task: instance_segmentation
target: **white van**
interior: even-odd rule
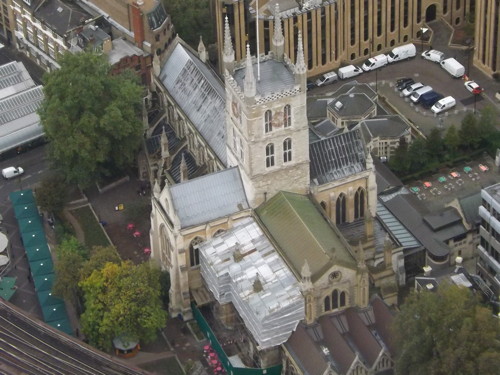
[[[24,172],[23,168],[19,167],[11,167],[13,166],[5,168],[2,171],[2,175],[5,179],[9,179],[22,175]]]
[[[403,45],[395,48],[387,55],[388,61],[390,63],[407,59],[411,58],[416,56],[416,48],[414,44],[410,43],[410,44]]]
[[[444,53],[440,51],[432,49],[433,50],[429,50],[425,51],[421,54],[422,58],[436,63],[440,63],[444,58]]]
[[[436,114],[440,113],[449,109],[455,106],[456,105],[456,101],[452,96],[448,96],[442,99],[441,99],[432,106],[431,110]]]
[[[332,83],[338,80],[338,75],[333,71],[324,74],[315,81],[315,85],[319,87],[322,86]]]
[[[404,97],[407,97],[411,95],[414,91],[423,87],[425,86],[422,83],[418,82],[409,86],[401,92]]]
[[[356,66],[352,65],[348,65],[348,66],[343,67],[338,70],[338,75],[340,79],[345,79],[356,76],[362,73],[363,71],[362,69]]]
[[[410,96],[411,101],[414,103],[418,103],[420,99],[420,97],[424,94],[432,91],[433,90],[431,86],[424,86],[420,88],[412,92],[412,93]]]
[[[465,69],[463,65],[459,63],[456,59],[452,58],[448,58],[440,62],[442,68],[443,68],[451,75],[456,78],[461,78],[465,73]]]
[[[374,57],[370,58],[362,65],[362,69],[365,71],[370,71],[384,66],[388,64],[388,60],[386,55],[385,54],[381,54]]]

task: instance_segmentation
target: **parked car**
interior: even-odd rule
[[[444,53],[440,51],[432,49],[431,50],[425,51],[421,54],[422,58],[429,60],[436,63],[440,63],[444,58]]]
[[[396,88],[400,91],[404,90],[406,88],[416,82],[411,78],[404,78],[396,81]]]
[[[432,87],[430,86],[424,86],[416,90],[414,90],[410,96],[411,101],[416,104],[417,103],[419,103],[421,96],[429,92],[433,91]]]
[[[443,98],[443,96],[435,91],[431,91],[422,95],[419,100],[420,103],[424,108],[429,109],[439,100]]]
[[[448,96],[442,99],[441,99],[433,105],[431,109],[432,111],[433,112],[437,114],[445,111],[455,106],[456,105],[456,101],[452,96]]]
[[[466,81],[464,84],[465,88],[469,91],[475,95],[479,94],[485,90],[474,81]]]
[[[332,83],[338,80],[338,74],[333,71],[326,73],[321,76],[315,81],[315,85],[319,87],[322,86]]]
[[[313,82],[309,80],[307,80],[306,85],[306,87],[307,91],[308,91],[316,87],[316,84]]]
[[[406,97],[410,96],[414,91],[423,87],[425,85],[421,84],[423,83],[417,82],[406,87],[402,92],[403,96]]]
[[[2,171],[2,175],[5,179],[9,179],[22,175],[24,172],[23,168],[19,167],[15,167],[11,166],[11,167],[4,168]]]

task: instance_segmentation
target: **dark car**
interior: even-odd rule
[[[308,91],[316,87],[316,84],[313,82],[308,80],[306,84],[306,87],[307,91]]]
[[[400,80],[399,80],[396,82],[396,86],[399,91],[401,91],[405,89],[407,87],[415,83],[415,81],[411,78],[405,78]]]

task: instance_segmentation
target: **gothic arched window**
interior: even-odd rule
[[[271,167],[275,165],[274,156],[274,144],[271,143],[271,144],[266,145],[266,166],[267,168]]]
[[[291,106],[289,105],[285,105],[284,110],[284,114],[283,123],[285,128],[288,127],[290,127],[292,123],[291,110]]]
[[[364,217],[365,209],[365,191],[363,188],[359,188],[356,192],[355,194],[354,201],[354,218],[357,219]]]
[[[324,310],[325,312],[331,310],[331,307],[330,296],[326,296],[324,300]]]
[[[195,237],[191,242],[189,246],[190,262],[190,267],[192,267],[196,266],[200,264],[199,251],[199,249],[194,247],[197,245],[203,242],[204,240],[200,237]]]
[[[283,159],[284,163],[290,162],[292,159],[292,139],[290,138],[288,138],[283,141]]]
[[[346,222],[346,198],[345,194],[341,193],[337,199],[336,204],[336,224],[342,224]]]
[[[265,133],[268,133],[272,131],[272,114],[271,110],[267,110],[265,113]]]

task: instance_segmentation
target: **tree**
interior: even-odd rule
[[[88,52],[75,54],[66,53],[58,61],[62,68],[46,74],[44,89],[45,98],[39,110],[39,114],[46,136],[50,142],[49,155],[54,165],[61,169],[67,181],[86,186],[96,178],[113,175],[130,167],[140,146],[142,130],[142,126],[140,118],[142,105],[142,89],[136,82],[136,78],[131,74],[110,75],[110,66],[105,55]]]
[[[457,154],[458,148],[460,144],[460,141],[458,133],[456,128],[455,125],[451,125],[446,132],[444,139],[444,143],[448,152],[450,158],[454,158]]]
[[[137,266],[133,265],[129,260],[120,264],[108,263],[100,271],[96,270],[86,279],[80,283],[84,293],[85,311],[81,317],[82,330],[89,340],[90,344],[104,350],[109,350],[114,337],[125,334],[129,337],[135,337],[142,341],[147,342],[154,340],[159,329],[165,326],[167,314],[162,308],[162,302],[160,298],[160,273],[159,269],[151,267],[149,263],[143,263]]]
[[[408,144],[403,136],[400,140],[399,145],[396,149],[394,155],[390,158],[389,162],[389,166],[393,171],[398,172],[404,174],[408,173],[409,168],[408,149]]]
[[[78,284],[80,281],[80,270],[85,261],[88,254],[84,246],[80,244],[76,238],[71,236],[63,240],[60,245],[56,247],[57,261],[54,268],[56,277],[53,288],[54,294],[59,296],[71,303],[78,308],[80,307],[79,301],[80,291]]]
[[[496,149],[499,145],[499,136],[500,132],[496,129],[496,125],[498,117],[498,115],[494,108],[489,105],[481,110],[479,119],[477,123],[479,138],[480,138],[481,146],[486,147],[491,154],[495,153]]]
[[[63,209],[67,201],[67,186],[62,175],[56,174],[44,178],[41,182],[39,187],[36,188],[36,198],[37,204],[43,211],[58,213]]]
[[[82,281],[87,278],[91,275],[94,270],[100,271],[108,263],[120,264],[121,260],[116,250],[113,246],[101,247],[103,246],[96,246],[91,249],[89,259],[82,265],[81,276]]]
[[[421,138],[416,138],[412,143],[409,148],[408,157],[408,161],[410,166],[409,169],[411,173],[419,171],[427,166],[428,162],[428,155],[426,151],[426,141]]]
[[[460,130],[459,131],[460,145],[469,150],[474,150],[478,146],[480,139],[478,133],[477,119],[476,119],[475,115],[469,112],[466,115],[462,121]]]
[[[396,367],[397,373],[406,375],[427,374],[442,375],[453,374],[474,375],[472,374],[491,375],[497,374],[500,367],[500,326],[488,308],[482,306],[476,297],[468,289],[451,285],[440,285],[437,292],[414,292],[407,298],[394,322],[394,332],[395,346],[398,350],[396,361]]]
[[[192,47],[196,49],[199,43],[201,34],[206,48],[215,41],[213,30],[215,29],[214,22],[215,18],[211,13],[210,0],[162,0],[168,14],[171,16],[177,32],[184,41]]]
[[[426,143],[426,147],[427,155],[429,155],[429,158],[433,160],[438,161],[442,159],[444,152],[444,143],[441,135],[441,131],[437,128],[433,128],[427,138]]]

